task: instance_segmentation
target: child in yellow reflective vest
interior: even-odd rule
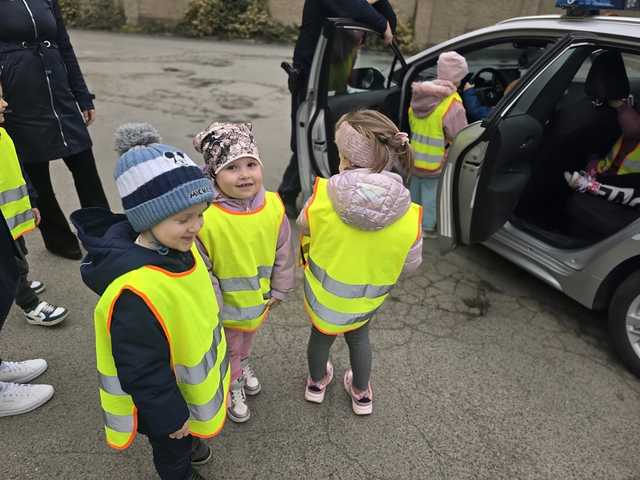
[[[230,378],[226,344],[222,326],[218,319],[218,307],[206,265],[194,244],[203,223],[203,213],[213,199],[212,185],[199,168],[181,149],[161,143],[157,131],[148,124],[128,124],[116,131],[116,146],[120,155],[114,176],[126,215],[114,214],[102,208],[87,208],[73,213],[72,220],[88,253],[81,266],[82,280],[100,296],[94,315],[99,390],[107,443],[114,449],[128,449],[138,432],[145,434],[151,443],[156,470],[163,480],[202,478],[191,466],[208,462],[212,450],[199,438],[212,438],[221,431],[226,417],[226,400]]]
[[[344,115],[338,122],[335,137],[340,156],[340,173],[328,179],[317,178],[313,195],[306,204],[297,221],[303,235],[304,291],[305,308],[312,324],[308,348],[309,375],[305,391],[305,400],[322,404],[326,388],[333,378],[333,367],[329,359],[330,349],[337,335],[343,334],[349,347],[351,367],[344,373],[343,384],[352,401],[352,409],[356,415],[372,414],[373,399],[370,378],[372,356],[369,341],[369,322],[381,307],[403,271],[415,270],[422,261],[421,207],[412,203],[401,176],[390,171],[395,168],[406,173],[410,170],[413,157],[407,134],[399,131],[390,119],[375,111],[365,110]]]
[[[214,184],[214,195],[212,204],[204,214],[205,223],[198,237],[211,262],[214,281],[221,299],[221,320],[224,326],[229,352],[232,380],[228,410],[228,417],[236,423],[246,422],[251,417],[245,395],[257,395],[261,390],[261,385],[249,360],[256,332],[272,308],[292,290],[294,281],[294,257],[291,250],[291,229],[282,203],[277,193],[265,191],[263,184],[263,167],[250,124],[219,123],[215,122],[195,137],[194,146],[204,157],[206,164],[205,171]]]
[[[433,81],[417,82],[412,85],[412,97],[409,112],[409,122],[411,130],[411,145],[414,152],[414,162],[410,187],[412,200],[424,207],[423,228],[426,236],[434,236],[437,222],[436,205],[437,189],[449,146],[459,131],[467,125],[467,120],[465,110],[457,90],[462,80],[468,73],[468,67],[465,58],[455,52],[444,52],[439,56],[437,66],[437,79]]]

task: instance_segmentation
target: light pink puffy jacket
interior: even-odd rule
[[[328,193],[333,206],[340,217],[344,222],[359,229],[372,231],[379,230],[395,222],[405,214],[411,205],[410,193],[404,185],[400,176],[391,172],[372,173],[369,169],[360,168],[345,171],[330,178],[328,186]],[[405,262],[403,272],[409,272],[417,269],[422,262],[422,235],[411,248]],[[304,234],[310,233],[305,213],[308,206],[308,201],[296,222]]]

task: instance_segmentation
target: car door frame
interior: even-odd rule
[[[298,169],[303,197],[305,201],[311,196],[314,182],[317,176],[328,178],[331,174],[329,160],[328,130],[327,119],[328,96],[323,89],[323,82],[326,75],[325,55],[334,33],[338,29],[348,29],[362,31],[382,37],[379,33],[367,26],[347,18],[329,18],[324,24],[315,51],[309,75],[306,97],[298,109],[296,116],[296,125]],[[407,62],[394,41],[389,47],[393,53],[394,57],[384,91],[391,89],[391,77],[395,73],[393,69],[400,63],[399,67],[396,72],[408,69]],[[322,157],[319,162],[315,156]]]

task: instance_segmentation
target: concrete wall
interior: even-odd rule
[[[287,24],[299,24],[301,19],[304,0],[269,0],[269,9],[272,16],[281,22]],[[417,3],[424,3],[425,0],[391,0],[391,4],[393,5],[396,12],[403,20],[408,21],[413,17]],[[426,0],[427,4],[431,0]]]
[[[469,31],[496,23],[498,21],[517,16],[560,12],[555,6],[555,0],[390,0],[399,16],[406,24],[414,26],[416,44],[421,45],[434,44]],[[183,17],[191,0],[114,0],[123,3],[128,24],[135,25],[146,22],[165,24],[171,26],[177,24]],[[300,24],[304,0],[268,0],[270,13],[275,19],[285,24]]]
[[[520,16],[560,12],[555,7],[555,0],[494,0],[486,1],[458,0],[419,0],[415,26],[415,39],[418,44],[434,44],[469,31],[493,24],[504,19]]]
[[[146,22],[150,22],[164,24],[171,26],[175,25],[182,20],[189,4],[191,0],[120,0],[124,7],[125,14],[128,25],[138,25]]]

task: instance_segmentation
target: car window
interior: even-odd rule
[[[386,88],[388,77],[394,58],[394,54],[390,48],[381,47],[380,42],[376,35],[361,30],[337,29],[328,53],[328,83],[327,88],[329,96],[345,95],[375,90],[380,90]]]
[[[526,41],[514,41],[510,40],[489,45],[468,47],[459,51],[466,59],[469,66],[469,73],[474,74],[486,68],[491,68],[499,70],[508,82],[519,79],[543,53],[549,43],[541,41],[530,42]],[[416,81],[434,80],[437,76],[437,59],[435,59],[418,73]]]

